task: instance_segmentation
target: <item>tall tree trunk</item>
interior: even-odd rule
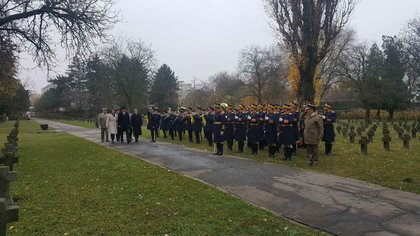
[[[366,124],[370,124],[371,122],[371,110],[370,108],[366,108],[365,111],[365,122]]]
[[[314,103],[315,95],[314,79],[316,67],[316,63],[314,62],[308,62],[308,64],[304,66],[305,67],[299,69],[300,71],[300,77],[301,79],[299,89],[298,99],[300,99],[302,104],[309,103]]]
[[[377,109],[376,116],[375,114],[376,119],[380,120],[381,118],[381,116],[380,109]]]
[[[395,119],[394,118],[394,111],[395,113],[394,109],[389,109],[388,111],[389,115],[388,119],[391,120]]]

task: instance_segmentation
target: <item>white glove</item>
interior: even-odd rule
[[[247,119],[250,120],[251,120],[252,117],[251,116],[247,116]]]
[[[283,118],[280,117],[279,120],[281,123],[283,120]]]
[[[235,119],[238,119],[240,117],[236,116],[235,115]]]
[[[324,115],[321,117],[324,119],[326,119],[326,116]]]
[[[224,135],[224,131],[222,131],[219,133],[223,136]]]
[[[226,114],[225,118],[227,119],[228,117]]]
[[[269,117],[266,116],[265,119],[267,122],[269,119]]]

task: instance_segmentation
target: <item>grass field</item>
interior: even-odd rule
[[[403,149],[403,143],[398,137],[391,124],[388,124],[392,139],[391,144],[391,151],[387,152],[383,150],[381,123],[380,123],[373,141],[368,146],[368,155],[362,155],[360,151],[360,145],[358,143],[360,137],[356,137],[356,144],[351,144],[348,138],[344,138],[342,135],[336,134],[336,141],[333,148],[333,155],[328,157],[321,155],[320,164],[316,167],[308,167],[308,163],[306,151],[302,149],[298,150],[297,154],[291,162],[285,162],[281,160],[281,153],[277,155],[275,159],[268,158],[267,150],[258,154],[257,156],[252,156],[247,149],[244,154],[237,153],[237,147],[235,143],[233,152],[225,151],[225,154],[229,154],[254,159],[265,162],[277,163],[297,168],[309,169],[313,171],[337,175],[360,180],[392,188],[415,193],[420,194],[420,141],[418,138],[410,141],[410,150]],[[175,140],[163,139],[161,134],[159,140],[213,152],[213,147],[209,147],[204,143],[199,145],[191,143],[185,140],[182,142]],[[150,132],[143,127],[143,138],[150,139]],[[320,152],[323,152],[323,142],[320,146]]]
[[[60,120],[56,119],[52,121],[55,121],[71,125],[87,128],[96,128],[96,124],[93,122],[84,121],[78,120]]]
[[[65,133],[41,132],[38,124],[31,121],[22,121],[20,128],[19,159],[21,163],[16,166],[19,180],[12,184],[12,194],[20,208],[18,223],[9,224],[9,235],[172,235],[318,235],[320,232],[296,224],[255,207],[207,185],[134,158],[92,143]],[[11,122],[0,125],[1,134],[11,126]]]

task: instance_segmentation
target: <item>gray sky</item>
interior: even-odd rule
[[[116,7],[120,10],[123,21],[117,25],[111,33],[117,37],[123,36],[133,39],[140,39],[151,46],[155,54],[157,67],[165,62],[174,70],[179,79],[187,82],[207,80],[209,76],[221,71],[235,71],[237,66],[239,51],[246,46],[254,44],[264,46],[272,44],[275,40],[272,32],[268,25],[268,18],[265,13],[261,0],[144,0],[120,0]],[[358,37],[361,41],[380,42],[382,35],[397,35],[411,17],[420,16],[420,0],[360,0],[349,26],[356,30]],[[39,91],[47,84],[47,73],[38,69],[31,69],[34,65],[31,58],[26,55],[22,55],[21,63],[23,67],[18,76],[24,81],[28,81],[29,89]],[[59,73],[65,71],[67,61],[63,60],[56,69]],[[54,72],[49,75],[54,77]]]

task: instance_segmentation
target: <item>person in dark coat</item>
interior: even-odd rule
[[[290,113],[290,108],[288,105],[284,105],[286,106],[283,106],[284,113],[280,116],[279,121],[280,125],[282,129],[282,143],[284,146],[284,160],[289,161],[291,161],[293,149],[292,143],[293,144],[295,139],[292,122],[294,118],[291,112]]]
[[[117,119],[118,125],[118,127],[120,131],[120,139],[121,143],[124,143],[124,133],[126,134],[127,142],[128,143],[130,143],[129,131],[130,125],[130,118],[126,108],[122,106],[121,111],[118,115],[118,121]]]
[[[226,119],[224,110],[223,110],[219,104],[215,104],[214,107],[215,111],[214,115],[213,130],[214,141],[216,144],[216,150],[213,155],[219,155],[219,156],[223,155],[223,143],[226,139],[225,135],[225,131]]]
[[[132,128],[135,141],[137,144],[139,141],[139,136],[143,134],[142,133],[141,127],[143,124],[142,118],[141,114],[138,113],[138,109],[134,109],[133,112],[133,114],[131,116],[131,126]]]
[[[243,153],[244,146],[246,139],[247,128],[246,125],[247,118],[247,114],[244,109],[245,108],[243,105],[239,105],[239,110],[236,114],[234,118],[235,127],[234,134],[235,138],[238,143],[238,151],[239,153]]]
[[[160,118],[160,114],[157,112],[157,108],[153,107],[149,110],[149,111],[147,115],[147,129],[149,129],[151,133],[151,138],[152,138],[151,142],[156,142],[156,133],[159,127]]]
[[[173,123],[176,131],[178,133],[179,141],[183,141],[184,125],[185,118],[183,112],[185,111],[182,109],[181,108],[178,112],[178,113],[175,118]]]
[[[197,112],[194,114],[193,115],[192,124],[195,137],[195,142],[196,144],[200,144],[201,142],[201,132],[203,127],[202,114],[202,109],[201,107],[197,107]]]
[[[232,111],[233,107],[230,105],[228,105],[226,109],[225,118],[226,120],[225,133],[227,145],[228,150],[232,151],[234,139],[234,123],[235,115]]]
[[[294,139],[294,144],[293,142],[292,147],[293,153],[296,153],[297,147],[297,143],[299,140],[299,122],[300,114],[297,110],[297,104],[295,103],[291,103],[290,106],[290,111],[293,117],[292,123]]]
[[[250,146],[252,155],[257,155],[258,151],[258,142],[260,141],[259,120],[259,115],[256,111],[257,107],[256,105],[251,105],[250,107],[250,111],[247,117],[248,130],[247,135],[248,142]]]
[[[264,105],[260,105],[262,104],[258,105],[258,112],[257,110],[258,118],[258,148],[260,151],[264,150],[266,143],[265,144],[264,133],[264,129],[265,109]]]
[[[331,155],[332,149],[333,144],[335,140],[334,125],[333,125],[336,121],[336,113],[332,110],[332,106],[328,104],[324,104],[324,112],[322,118],[324,122],[324,133],[322,141],[326,142],[325,143],[325,155]]]
[[[269,150],[269,157],[274,158],[276,150],[276,146],[278,129],[278,124],[279,120],[278,116],[274,113],[275,108],[273,105],[269,105],[267,109],[267,111],[264,121],[265,119],[264,129],[265,137],[265,141],[268,146]]]
[[[203,124],[204,135],[208,143],[208,146],[213,146],[213,127],[214,113],[214,109],[213,107],[209,107],[208,110],[208,112],[204,114],[203,118],[202,116]]]

